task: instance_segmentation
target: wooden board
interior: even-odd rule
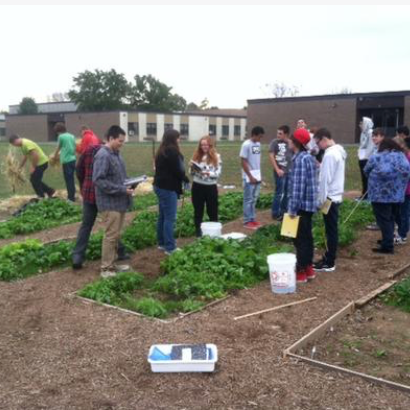
[[[325,369],[339,372],[347,374],[351,376],[361,377],[361,378],[373,383],[384,385],[410,394],[410,386],[404,385],[380,378],[363,373],[358,372],[341,367],[316,360],[301,356],[292,353],[288,353],[288,357],[291,357]]]
[[[355,308],[355,302],[351,302],[324,322],[315,328],[291,346],[283,352],[284,357],[288,356],[291,353],[293,353],[298,350],[305,346],[305,345],[321,336],[332,326],[344,317],[354,312]]]
[[[361,307],[368,303],[373,299],[377,297],[380,294],[384,292],[398,282],[396,281],[389,281],[373,291],[359,299],[355,301],[355,306],[360,308]]]

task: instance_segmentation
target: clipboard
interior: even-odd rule
[[[327,215],[329,211],[332,204],[332,200],[329,198],[326,199],[326,200],[320,209],[320,211],[323,213],[321,214]]]
[[[281,229],[281,235],[286,237],[295,238],[297,237],[298,228],[299,224],[300,216],[296,216],[292,218],[290,217],[288,213],[285,213],[283,219]]]

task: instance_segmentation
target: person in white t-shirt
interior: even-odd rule
[[[260,142],[264,135],[264,130],[261,126],[256,126],[252,129],[250,139],[246,140],[242,145],[240,153],[241,162],[244,193],[243,203],[244,225],[246,228],[256,230],[262,225],[255,220],[255,213],[256,203],[260,193],[261,177],[261,168],[260,164],[261,156],[261,146]]]

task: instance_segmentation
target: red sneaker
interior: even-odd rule
[[[306,269],[306,271],[307,279],[310,280],[314,279],[316,276],[316,274],[314,270],[312,265],[309,265]]]
[[[256,226],[260,227],[263,225],[261,223],[257,221],[253,221],[253,222]]]
[[[258,225],[254,225],[256,224],[252,221],[245,223],[244,226],[245,228],[253,230],[257,230],[259,227]]]
[[[296,276],[297,282],[300,283],[306,283],[308,280],[306,270],[299,270],[301,271],[297,271]]]

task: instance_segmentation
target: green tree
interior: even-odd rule
[[[137,75],[134,77],[135,83],[131,89],[130,100],[131,106],[136,109],[152,110],[164,112],[179,111],[184,111],[187,105],[187,103],[185,99],[177,94],[171,93],[172,87],[166,85],[151,75],[145,75],[143,76]]]
[[[123,74],[116,72],[113,68],[109,71],[96,70],[93,72],[87,70],[79,74],[73,78],[74,88],[70,90],[68,94],[71,101],[75,102],[78,106],[80,110],[89,111],[94,111],[115,110],[124,108],[128,100],[130,89],[130,85]]]
[[[38,112],[38,108],[36,103],[34,99],[30,97],[24,97],[20,103],[19,106],[19,114],[35,114]]]
[[[189,111],[195,111],[200,109],[198,105],[193,102],[191,102],[187,105],[186,110]]]

